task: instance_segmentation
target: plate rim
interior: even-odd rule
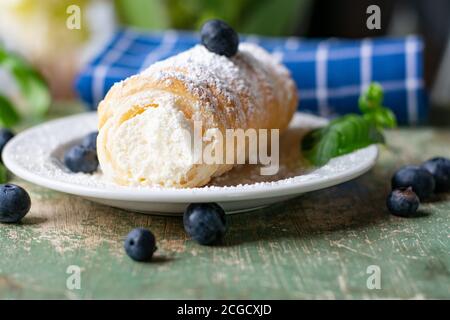
[[[212,189],[192,188],[185,189],[143,188],[123,187],[119,186],[100,188],[55,180],[35,173],[23,167],[12,159],[11,150],[25,136],[45,126],[50,126],[62,121],[68,121],[94,114],[96,112],[86,112],[79,114],[73,115],[48,121],[23,131],[10,140],[4,148],[2,156],[5,166],[14,174],[20,178],[40,186],[60,192],[88,198],[99,198],[108,200],[142,202],[175,203],[198,202],[222,202],[241,201],[251,199],[272,198],[300,194],[323,189],[355,179],[368,171],[376,164],[379,154],[379,149],[377,145],[371,145],[363,149],[372,149],[373,156],[352,169],[335,174],[305,181],[282,184],[256,184],[250,188],[241,189],[237,186],[225,187],[217,187]],[[301,112],[296,112],[301,115],[307,115],[323,121],[325,118]],[[339,157],[348,157],[361,149]]]

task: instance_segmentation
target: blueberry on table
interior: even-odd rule
[[[4,184],[0,186],[0,222],[5,223],[16,223],[20,221],[29,211],[31,206],[31,201],[30,197],[26,191],[22,188],[16,185],[10,184]]]
[[[450,190],[450,159],[442,157],[435,157],[423,163],[421,167],[426,170],[432,174],[435,180],[435,192],[444,192]]]
[[[418,196],[414,192],[411,187],[406,188],[402,188],[393,190],[389,195],[387,199],[387,204],[386,202],[388,208],[391,213],[398,216],[407,217],[411,216],[415,214],[419,206],[420,202]]]
[[[96,151],[85,147],[80,145],[76,145],[67,151],[64,157],[64,163],[69,170],[76,173],[80,172],[87,173],[92,173],[96,171],[99,164]]]
[[[392,189],[412,187],[412,189],[417,195],[421,200],[428,198],[434,191],[435,185],[435,181],[431,173],[421,167],[408,165],[401,168],[394,174],[391,181]]]
[[[10,130],[2,128],[1,130],[0,128],[0,157],[6,143],[14,137],[14,135]]]
[[[185,230],[189,236],[191,236],[194,240],[203,245],[209,245],[220,241],[223,237],[226,231],[226,222],[224,210],[216,203],[193,203],[188,206],[184,213],[183,220]]]
[[[88,149],[97,150],[97,143],[98,131],[94,131],[96,132],[92,132],[85,136],[80,145]]]
[[[239,41],[239,37],[237,33],[227,24],[223,21],[219,20],[208,20],[203,26],[200,33],[201,35],[201,42],[208,50],[217,54],[222,55],[229,57],[233,56],[237,53],[238,49]]]
[[[125,240],[124,247],[126,252],[129,257],[136,261],[149,261],[152,257],[155,251],[157,250],[155,237],[152,232],[146,229],[142,228],[135,228],[128,234]]]

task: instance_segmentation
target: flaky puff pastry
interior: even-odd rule
[[[106,177],[120,185],[157,186],[181,188],[204,186],[213,177],[223,174],[232,168],[233,164],[208,164],[199,162],[193,149],[194,122],[202,124],[202,132],[209,130],[219,130],[225,136],[225,129],[286,129],[296,109],[298,102],[297,89],[287,69],[265,50],[254,44],[242,43],[235,57],[229,58],[212,53],[200,45],[168,59],[154,64],[139,74],[114,85],[100,104],[98,110],[99,119],[98,156],[102,171]],[[214,140],[204,143],[216,143]]]

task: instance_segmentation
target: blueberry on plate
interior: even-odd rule
[[[407,217],[411,216],[415,214],[419,206],[420,202],[418,196],[414,192],[411,187],[406,188],[401,188],[393,190],[389,195],[387,199],[387,207],[391,213],[398,216]]]
[[[0,157],[6,143],[14,137],[14,135],[10,130],[2,128],[1,130],[0,128]]]
[[[412,187],[412,189],[417,195],[421,200],[428,198],[433,193],[435,186],[435,182],[433,176],[426,170],[422,168],[417,166],[413,166],[409,165],[401,168],[394,174],[391,181],[392,189]]]
[[[201,35],[201,42],[208,50],[217,54],[222,55],[229,57],[233,56],[237,53],[238,49],[239,41],[239,36],[228,24],[221,20],[208,20],[203,26],[200,33]]]
[[[92,173],[96,171],[99,164],[96,151],[85,147],[80,145],[76,145],[68,150],[65,154],[64,159],[64,163],[69,170],[76,173],[80,172],[87,173]]]
[[[155,251],[157,250],[155,237],[152,232],[146,229],[142,228],[135,228],[128,234],[125,240],[124,247],[126,252],[129,257],[136,261],[149,261],[152,257]]]
[[[92,132],[85,136],[80,145],[88,149],[97,150],[97,143],[98,131],[94,131],[96,132]]]
[[[432,174],[435,180],[436,185],[435,186],[435,192],[444,192],[450,190],[450,159],[442,157],[435,157],[423,163],[421,167],[423,168]]]
[[[0,222],[5,223],[16,223],[20,221],[29,211],[31,207],[31,201],[30,197],[26,191],[22,188],[16,185],[10,184],[2,184],[0,187]]]
[[[189,236],[191,236],[194,240],[203,245],[210,245],[219,242],[223,237],[227,229],[224,210],[216,203],[193,203],[188,206],[184,212],[183,221],[185,230]]]

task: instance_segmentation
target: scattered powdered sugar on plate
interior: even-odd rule
[[[278,174],[274,176],[263,177],[258,174],[259,170],[258,166],[242,165],[237,167],[228,173],[215,179],[208,186],[197,188],[181,189],[154,187],[139,187],[119,186],[105,179],[100,171],[94,174],[72,173],[65,168],[62,162],[64,152],[67,148],[76,143],[85,135],[96,130],[97,118],[96,113],[87,113],[52,121],[28,130],[15,137],[5,149],[4,160],[10,170],[20,176],[31,176],[50,181],[55,181],[71,185],[95,189],[122,190],[134,190],[138,189],[150,192],[158,190],[191,190],[192,194],[222,191],[226,190],[239,192],[266,189],[287,185],[296,185],[320,179],[336,176],[361,165],[362,159],[376,159],[377,153],[377,146],[371,146],[341,157],[333,159],[326,165],[319,168],[309,169],[302,166],[299,152],[301,135],[311,128],[322,126],[326,123],[325,119],[302,113],[297,112],[292,120],[290,128],[281,139],[280,152],[280,169]]]

